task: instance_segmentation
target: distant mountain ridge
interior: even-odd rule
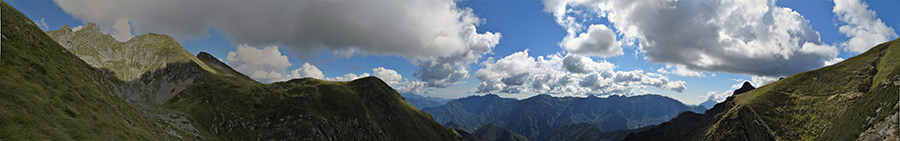
[[[732,95],[736,95],[742,93],[755,89],[755,87],[750,84],[751,83],[745,81],[740,88],[735,90]],[[719,103],[713,99],[710,99],[706,101],[701,103],[700,106],[704,106],[705,108],[710,109],[714,107],[714,106]]]
[[[445,104],[451,100],[449,99],[434,97],[427,97],[415,94],[409,93],[401,93],[401,94],[405,99],[406,101],[420,110],[426,108],[440,106]]]
[[[579,123],[587,123],[601,125],[602,130],[630,129],[657,124],[667,121],[679,113],[686,111],[702,112],[705,108],[699,107],[690,107],[676,100],[667,97],[656,95],[644,95],[628,97],[618,96],[610,96],[606,98],[591,96],[583,98],[573,97],[555,97],[548,95],[538,95],[527,99],[519,100],[508,98],[502,98],[494,94],[487,94],[483,96],[471,96],[453,100],[442,106],[422,109],[424,111],[430,113],[437,122],[442,123],[454,122],[465,127],[477,127],[491,123],[527,137],[531,140],[544,140],[552,131],[567,125]],[[475,129],[464,129],[470,131]]]

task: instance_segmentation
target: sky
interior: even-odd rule
[[[33,20],[44,31],[60,29],[64,24],[76,29],[91,21],[121,42],[137,35],[157,33],[173,36],[190,53],[208,52],[239,71],[262,83],[268,83],[306,77],[337,81],[347,81],[364,76],[377,76],[402,93],[413,93],[425,96],[455,98],[492,93],[505,97],[525,98],[540,94],[563,96],[658,94],[674,98],[687,104],[696,104],[709,100],[721,102],[745,81],[758,87],[797,73],[817,69],[857,55],[880,43],[897,39],[900,24],[900,0],[671,0],[534,0],[462,1],[446,0],[362,1],[350,0],[286,1],[232,1],[178,0],[156,1],[6,0],[13,6]]]

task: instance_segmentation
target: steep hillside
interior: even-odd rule
[[[527,141],[529,140],[525,137],[521,135],[512,132],[496,125],[492,124],[487,124],[474,131],[472,134],[484,140],[493,141]]]
[[[662,123],[674,117],[679,113],[686,111],[700,112],[705,109],[701,107],[689,107],[678,101],[667,97],[656,95],[646,95],[629,97],[613,96],[602,98],[592,96],[584,98],[570,97],[554,97],[547,95],[540,95],[521,100],[505,99],[493,94],[481,96],[474,96],[453,100],[442,106],[422,109],[425,111],[431,113],[435,120],[442,123],[454,122],[464,127],[477,127],[491,123],[527,137],[531,140],[543,140],[556,129],[570,124],[585,123],[600,125],[602,130],[631,129]]]
[[[724,102],[718,104],[704,114],[683,113],[676,118],[653,129],[626,137],[625,140],[822,140],[844,140],[867,139],[879,140],[888,137],[896,137],[898,129],[895,121],[890,120],[892,115],[898,115],[900,96],[900,41],[894,40],[876,46],[866,52],[836,64],[811,71],[800,73],[744,93],[730,97]]]
[[[0,140],[170,140],[176,137],[171,136],[152,120],[142,115],[115,95],[115,90],[109,86],[119,82],[111,77],[108,70],[95,69],[45,35],[31,20],[5,2],[0,2],[2,13],[2,49],[0,57]]]
[[[93,23],[89,22],[84,24],[82,29],[74,31],[67,25],[63,26],[61,29],[44,32],[51,38],[69,51],[73,53],[92,66],[99,68],[105,68],[115,72],[115,76],[123,80],[128,81],[141,77],[141,75],[166,67],[167,63],[178,62],[197,62],[200,66],[208,71],[215,72],[204,63],[187,51],[174,39],[165,35],[152,33],[143,35],[136,36],[125,42],[119,42],[111,35],[100,32],[100,27]]]
[[[606,131],[602,130],[599,126],[593,124],[583,123],[573,124],[564,126],[551,133],[546,140],[549,141],[619,141],[627,135],[631,133],[643,131],[651,128],[656,126],[648,126],[635,129],[626,130],[622,129],[611,131]]]

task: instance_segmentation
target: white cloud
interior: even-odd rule
[[[623,45],[637,44],[645,59],[651,62],[660,62],[672,65],[682,65],[688,70],[700,72],[725,72],[755,76],[784,76],[821,67],[825,61],[834,58],[838,53],[837,48],[821,42],[818,32],[813,30],[805,18],[789,8],[775,6],[773,0],[741,0],[725,1],[703,0],[683,0],[679,1],[661,0],[618,1],[598,0],[544,0],[545,10],[555,16],[557,23],[565,28],[572,34],[580,32],[582,20],[573,20],[580,18],[591,18],[577,13],[576,7],[589,11],[589,15],[607,19],[622,38],[619,42]],[[684,73],[689,76],[697,74]]]
[[[829,60],[825,62],[825,66],[829,66],[840,62],[846,60],[842,58],[835,58],[830,60]]]
[[[283,55],[276,46],[271,46],[260,49],[258,48],[245,45],[239,45],[236,51],[229,52],[226,59],[228,64],[240,72],[247,75],[256,80],[265,83],[285,80],[290,76],[284,73],[288,67],[292,66],[287,57]]]
[[[293,78],[299,78],[310,77],[318,79],[324,79],[325,77],[322,71],[321,71],[315,66],[308,63],[304,63],[301,67],[295,70],[291,71],[291,75],[288,77]]]
[[[623,53],[621,46],[616,42],[616,34],[610,29],[604,25],[598,24],[589,26],[589,27],[586,33],[581,33],[576,37],[572,37],[573,35],[568,35],[560,44],[561,47],[571,53],[575,54],[590,55],[600,57],[608,57],[613,56],[622,55]]]
[[[384,81],[395,89],[401,93],[422,93],[422,89],[425,89],[426,83],[419,81],[411,81],[405,78],[394,70],[381,67],[373,68],[373,72],[374,76],[378,77]]]
[[[777,76],[779,77],[771,76],[752,76],[751,79],[752,80],[751,83],[754,87],[759,87],[776,81],[784,77],[782,76]]]
[[[719,94],[717,91],[713,91],[706,93],[708,94],[704,96],[700,96],[699,99],[704,100],[712,100],[717,102],[718,103],[725,101],[727,98],[733,94],[733,90],[727,90]]]
[[[458,7],[455,0],[374,1],[343,1],[333,0],[311,1],[238,1],[216,2],[156,1],[78,1],[56,0],[56,4],[64,11],[83,21],[95,22],[102,27],[111,27],[121,19],[127,19],[135,34],[143,34],[152,32],[170,35],[179,40],[204,38],[209,37],[209,28],[220,31],[235,43],[259,46],[277,45],[285,48],[303,58],[313,57],[323,49],[334,53],[337,58],[346,58],[352,55],[393,55],[405,57],[421,68],[413,75],[433,87],[446,87],[460,80],[468,77],[468,65],[476,62],[483,54],[490,53],[494,46],[499,43],[500,34],[491,32],[477,33],[476,27],[485,21],[475,15],[472,9]]]
[[[566,56],[563,60],[563,64],[564,68],[570,72],[577,73],[587,73],[597,71],[611,71],[617,67],[613,64],[605,61],[599,62],[594,62],[591,58],[582,56],[574,55],[571,54]]]
[[[128,19],[121,18],[123,19],[117,19],[113,26],[114,31],[110,34],[114,37],[119,41],[120,41],[124,42],[130,40],[133,36],[131,33],[131,26]]]
[[[45,19],[46,18],[41,18],[41,19],[35,22],[39,28],[41,28],[43,30],[49,30],[49,26],[46,24]]]
[[[691,70],[686,67],[683,65],[666,65],[666,67],[658,69],[657,68],[657,72],[664,74],[674,74],[682,76],[695,77],[705,77],[707,73]]]
[[[83,27],[83,25],[78,25],[80,26],[77,26],[73,28],[72,29],[73,32],[81,30]]]
[[[740,82],[735,84],[731,85],[732,89],[737,89],[743,86],[743,82],[750,82],[753,86],[758,88],[758,87],[777,81],[785,77],[781,76],[783,77],[760,76],[751,76],[751,78],[750,80],[738,79],[732,79],[733,81]]]
[[[839,27],[839,31],[851,39],[839,44],[844,50],[856,53],[864,52],[878,44],[885,42],[898,37],[894,29],[887,26],[885,24],[881,19],[877,17],[875,12],[867,9],[868,5],[860,0],[832,0],[835,4],[832,11],[839,20],[845,24],[845,25]]]
[[[381,79],[390,85],[394,85],[399,83],[403,80],[402,75],[401,75],[394,70],[390,69],[386,69],[382,67],[377,67],[379,68],[373,68],[373,74]]]
[[[356,75],[352,73],[349,73],[342,76],[335,77],[331,78],[325,78],[325,80],[334,81],[351,81],[360,78],[370,76],[370,74],[366,73],[364,73],[360,75]]]
[[[545,56],[530,57],[527,50],[523,50],[497,60],[490,58],[480,64],[484,67],[476,72],[476,78],[482,81],[478,88],[478,92],[534,93],[543,93],[567,95],[599,95],[618,94],[625,95],[640,94],[643,87],[648,86],[680,92],[686,89],[684,81],[669,81],[667,77],[656,74],[645,74],[642,70],[624,71],[613,71],[614,65],[610,63],[605,68],[594,71],[567,71],[573,67],[565,67],[563,54],[553,54]],[[570,54],[567,58],[599,64],[609,63],[595,62],[589,59],[578,58]]]

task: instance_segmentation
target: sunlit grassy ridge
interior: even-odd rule
[[[164,140],[171,138],[153,122],[139,113],[115,95],[112,89],[108,85],[115,83],[106,72],[94,68],[70,53],[47,36],[27,17],[3,1],[0,5],[2,9],[2,51],[0,57],[0,140]]]
[[[900,99],[900,46],[898,39],[875,46],[866,52],[836,64],[811,71],[799,73],[748,92],[733,96],[708,111],[703,115],[684,113],[678,117],[653,129],[627,137],[626,140],[748,140],[759,139],[798,140],[856,140],[861,133],[899,110],[897,104]]]

